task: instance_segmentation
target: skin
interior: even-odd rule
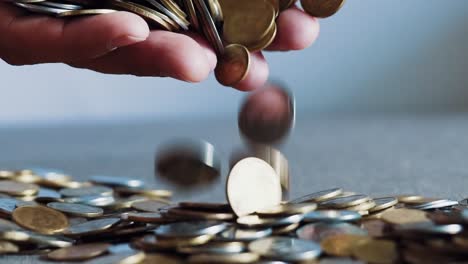
[[[138,16],[127,12],[122,12],[79,18],[68,20],[32,14],[11,5],[0,1],[0,58],[14,66],[47,63],[64,63],[74,67],[88,69],[108,74],[127,74],[142,76],[170,77],[189,82],[199,82],[207,78],[217,63],[215,53],[204,38],[194,33],[177,33],[158,30],[150,30],[146,22]],[[278,33],[275,40],[267,50],[274,51],[302,50],[313,44],[319,33],[319,21],[295,7],[293,7],[281,13],[278,19]],[[261,52],[253,54],[251,68],[247,78],[234,88],[247,91],[260,87],[267,81],[269,71],[268,65]]]

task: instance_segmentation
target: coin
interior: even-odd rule
[[[38,186],[34,184],[22,183],[14,181],[8,180],[3,180],[5,181],[0,181],[0,193],[3,193],[14,196],[29,196],[37,194],[39,190]]]
[[[145,259],[145,255],[146,256],[144,252],[131,252],[127,253],[124,253],[108,255],[103,256],[90,260],[87,261],[86,264],[138,264]]]
[[[312,260],[316,258],[321,254],[321,250],[320,245],[310,241],[307,241],[294,238],[284,237],[270,237],[268,238],[260,239],[249,243],[248,247],[250,251],[258,254],[265,257],[277,259],[283,261],[303,261]]]
[[[221,161],[215,148],[211,143],[203,140],[178,140],[161,146],[156,156],[156,160],[155,165],[157,174],[172,183],[183,186],[189,186],[202,185],[213,182],[215,180],[220,176],[221,165]]]
[[[428,210],[442,208],[447,207],[454,206],[459,204],[458,201],[447,200],[445,199],[441,199],[439,200],[431,201],[424,203],[419,204],[411,206],[410,207],[410,208],[415,209],[424,210]]]
[[[243,252],[246,248],[244,243],[240,242],[209,242],[208,244],[197,246],[192,246],[178,247],[177,251],[184,254],[232,254],[239,253]]]
[[[279,216],[283,215],[302,214],[306,214],[310,212],[315,210],[317,208],[317,204],[313,203],[300,203],[298,204],[283,204],[275,206],[276,207],[262,209],[257,211],[256,213],[260,216]]]
[[[247,253],[225,254],[203,254],[193,255],[188,258],[188,263],[244,263],[257,263],[255,262],[259,260],[259,255],[249,252],[245,252]]]
[[[116,202],[115,198],[112,196],[102,196],[99,195],[95,196],[89,196],[75,197],[65,198],[60,201],[71,203],[77,203],[84,204],[92,206],[110,206]]]
[[[90,180],[95,183],[110,186],[111,186],[133,187],[134,188],[142,187],[146,184],[143,181],[125,177],[115,176],[106,176],[100,175],[98,176],[92,176],[91,175]]]
[[[111,196],[113,193],[113,189],[105,186],[87,186],[89,187],[73,188],[66,188],[62,189],[59,191],[61,195],[69,197],[73,197],[92,196]]]
[[[296,231],[298,237],[305,240],[309,240],[314,241],[320,243],[325,239],[329,237],[344,234],[353,235],[357,235],[366,236],[368,232],[354,225],[347,223],[317,223],[315,224],[309,224],[304,226],[300,228]]]
[[[163,14],[155,10],[147,8],[144,6],[129,2],[126,2],[118,0],[113,0],[112,5],[116,7],[139,15],[148,21],[152,24],[165,30],[172,31],[174,30],[173,26],[166,21],[168,21]],[[141,182],[126,182],[122,179],[111,177],[103,176],[99,176],[98,181],[96,181],[95,176],[91,178],[98,183],[106,185],[106,182],[99,182],[99,180],[112,180],[107,182],[107,185],[115,185],[133,187],[140,187],[144,184]]]
[[[362,212],[362,211],[366,211],[366,212],[371,209],[375,207],[376,205],[376,204],[373,200],[369,200],[369,201],[353,206],[349,207],[346,208],[346,210]]]
[[[296,230],[300,225],[300,223],[295,223],[291,224],[277,227],[274,227],[273,230],[272,234],[276,236],[279,235],[286,235]]]
[[[218,61],[217,65],[215,69],[215,74],[216,78],[220,84],[227,86],[234,86],[246,78],[250,68],[251,61],[250,54],[246,47],[238,44],[230,44],[224,48],[224,51]]]
[[[306,12],[312,16],[322,18],[330,17],[331,16],[338,12],[344,4],[346,0],[301,0],[301,4],[303,8]]]
[[[193,209],[198,210],[202,210],[220,212],[232,212],[231,208],[230,208],[229,204],[225,203],[221,203],[201,202],[179,202],[179,206],[183,208]]]
[[[390,264],[395,262],[398,258],[398,254],[396,246],[393,241],[383,240],[376,240],[372,239],[372,240],[363,241],[357,244],[353,248],[353,255],[357,258],[361,260],[369,263],[384,264]]]
[[[294,203],[313,202],[320,202],[322,201],[331,199],[338,196],[343,193],[343,189],[339,188],[333,188],[326,190],[317,192],[303,196],[294,200],[290,201],[290,203]]]
[[[369,209],[369,212],[375,212],[384,210],[389,208],[397,204],[398,202],[398,200],[396,198],[392,197],[384,197],[380,198],[376,198],[372,200],[375,202],[375,206],[374,207]]]
[[[250,46],[256,44],[268,33],[275,23],[276,13],[272,5],[266,0],[253,1],[247,0],[237,0],[237,5],[234,6],[234,10],[229,10],[228,14],[225,18],[223,28],[223,39],[230,44],[239,44],[246,47],[250,50]]]
[[[257,158],[247,158],[238,162],[232,169],[228,177],[226,186],[227,198],[234,212],[238,216],[244,216],[264,208],[272,207],[280,204],[282,195],[281,190],[281,185],[278,177],[275,171],[269,164],[262,160]],[[258,188],[258,186],[262,186],[262,188]]]
[[[200,30],[200,26],[198,20],[198,19],[193,1],[194,0],[184,0],[186,1],[182,1],[186,10],[187,10],[188,17],[191,25],[195,30]]]
[[[205,244],[213,238],[213,235],[207,234],[203,234],[205,235],[201,235],[182,237],[162,238],[152,235],[147,235],[137,240],[133,243],[135,247],[148,251],[149,250],[174,250],[180,247],[189,246],[196,246]]]
[[[127,221],[131,221],[143,223],[166,223],[170,222],[170,218],[166,217],[164,217],[159,213],[155,213],[151,212],[147,213],[137,213],[129,212],[131,213],[126,213],[122,214],[121,219]]]
[[[60,232],[66,229],[69,224],[66,216],[60,212],[53,209],[42,206],[23,206],[16,208],[13,212],[12,217],[15,222],[19,225],[25,228],[44,234],[50,234]]]
[[[266,237],[272,234],[272,229],[270,228],[258,229],[260,228],[252,229],[237,227],[232,227],[220,233],[216,239],[226,241],[224,240],[231,241],[250,241]]]
[[[172,192],[168,190],[156,189],[136,188],[120,187],[116,187],[115,190],[118,193],[122,195],[138,195],[154,199],[155,200],[163,200],[164,198],[168,198],[172,197]]]
[[[56,15],[67,10],[61,9],[48,7],[37,5],[26,3],[14,2],[14,5],[21,7],[31,12],[49,15]],[[39,177],[35,176],[25,176],[28,178],[33,177],[37,179],[39,179]],[[16,177],[16,179],[17,179],[23,176],[18,176],[20,177]],[[32,0],[34,1],[36,0]]]
[[[370,200],[370,197],[366,195],[358,194],[356,195],[352,195],[350,196],[333,198],[320,203],[319,206],[321,207],[340,208],[344,208],[354,206],[361,204]]]
[[[463,231],[463,226],[456,224],[440,225],[436,225],[431,222],[418,222],[420,223],[415,223],[403,224],[395,227],[396,231],[408,233],[428,234],[437,235],[454,235],[459,233]]]
[[[15,208],[16,208],[17,200],[13,198],[0,198],[0,213],[8,215],[11,215]]]
[[[104,211],[100,208],[81,204],[67,203],[56,202],[52,202],[47,204],[48,207],[62,212],[71,215],[75,216],[88,217],[88,218],[102,216]]]
[[[141,211],[150,212],[159,212],[161,208],[166,206],[169,204],[158,201],[152,200],[145,200],[143,201],[139,201],[132,203],[131,207],[134,209]]]
[[[206,37],[214,48],[217,55],[220,55],[224,53],[224,48],[223,43],[218,31],[212,18],[209,12],[208,8],[203,0],[192,0],[196,9],[198,12],[199,21],[202,26],[203,31]]]
[[[228,226],[227,224],[222,222],[208,221],[193,221],[191,222],[185,222],[175,223],[159,226],[155,231],[155,235],[163,237],[191,237],[203,235],[215,235],[225,230]]]
[[[385,232],[388,227],[388,224],[381,220],[367,220],[361,222],[361,228],[365,229],[368,232],[369,236],[376,237],[380,237],[384,236]]]
[[[94,243],[90,244],[85,244],[64,248],[53,251],[47,254],[47,258],[51,260],[58,261],[81,261],[93,258],[106,253],[108,249],[111,245],[107,243]]]
[[[330,236],[322,240],[320,244],[323,251],[330,255],[334,256],[347,257],[352,257],[353,247],[365,241],[370,240],[368,236],[357,235],[343,234],[338,235]]]
[[[361,219],[361,215],[357,212],[353,211],[339,210],[341,211],[333,210],[318,210],[320,211],[316,211],[310,212],[304,215],[304,217],[303,221],[307,223],[316,222],[340,222],[357,221]]]
[[[71,10],[75,10],[82,9],[82,6],[76,5],[59,3],[50,1],[42,1],[44,2],[40,2],[40,5],[57,8]],[[61,172],[59,173],[53,173],[56,174],[65,175]],[[44,174],[46,175],[46,176],[50,174],[50,172],[48,172]],[[37,170],[33,172],[36,174],[38,174]],[[61,178],[60,180],[62,180]],[[67,181],[69,181],[68,179]]]
[[[167,215],[169,216],[173,216],[176,218],[183,218],[189,220],[231,220],[235,218],[234,214],[230,213],[217,213],[213,212],[196,210],[192,210],[180,208],[172,208],[168,210]]]
[[[99,219],[90,221],[72,226],[68,227],[64,232],[65,235],[74,236],[81,236],[95,234],[99,233],[110,228],[114,226],[120,222],[120,218],[102,218],[104,219]]]
[[[429,220],[425,212],[423,211],[418,210],[401,208],[402,209],[397,209],[385,211],[382,215],[381,218],[385,221],[392,224],[405,224],[421,222],[425,222],[429,221]]]
[[[258,227],[274,227],[298,223],[303,219],[303,215],[299,214],[295,214],[297,215],[292,215],[284,217],[278,218],[269,217],[267,218],[264,217],[260,218],[259,216],[255,215],[249,215],[240,217],[236,220],[239,225],[253,228]]]
[[[19,252],[19,247],[16,245],[10,242],[6,241],[0,241],[0,254],[4,254],[15,253]]]
[[[189,22],[183,16],[179,16],[170,11],[163,5],[158,2],[159,1],[153,0],[144,0],[153,6],[159,11],[170,18],[175,22],[182,28],[185,30],[189,30],[188,29]]]

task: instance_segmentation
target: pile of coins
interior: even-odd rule
[[[460,263],[468,260],[468,236],[464,229],[468,224],[468,200],[458,201],[410,195],[376,198],[335,188],[317,192],[287,201],[280,201],[279,182],[264,185],[267,190],[277,190],[273,193],[263,193],[256,185],[258,196],[256,200],[242,194],[249,193],[248,186],[228,183],[227,194],[229,203],[185,201],[174,203],[170,201],[171,191],[148,188],[144,182],[134,179],[106,176],[91,176],[87,182],[76,181],[59,170],[33,169],[19,171],[0,171],[0,254],[38,254],[43,261],[81,261],[85,263],[120,263],[124,264],[151,263],[292,263]],[[257,183],[275,182],[275,177],[257,175],[272,170],[265,161],[250,157],[237,162],[230,174],[228,181],[239,181],[238,177],[253,177]]]
[[[103,1],[81,0],[11,0],[13,4],[31,12],[51,15],[64,18],[88,15],[106,14],[120,10],[134,13],[145,19],[152,28],[173,31],[183,31],[192,30],[204,35],[216,52],[218,59],[218,64],[215,70],[215,76],[220,83],[227,86],[234,86],[246,78],[250,67],[250,52],[263,50],[271,44],[276,36],[277,30],[276,19],[281,11],[285,10],[295,4],[296,0],[109,0]],[[302,6],[306,12],[316,17],[328,17],[336,13],[344,5],[345,0],[301,0]]]

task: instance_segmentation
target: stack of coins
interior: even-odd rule
[[[31,12],[66,18],[71,17],[111,13],[120,10],[134,13],[145,19],[152,28],[173,31],[182,31],[193,30],[205,36],[216,52],[218,57],[218,64],[215,70],[215,76],[220,83],[227,86],[234,86],[246,78],[250,67],[250,52],[260,51],[269,46],[275,38],[277,32],[276,19],[281,12],[295,4],[296,0],[109,0],[103,1],[81,0],[9,0],[15,5]],[[345,0],[301,0],[302,6],[306,12],[316,17],[327,17],[336,13],[344,5]]]
[[[170,201],[171,191],[151,189],[142,181],[129,178],[106,176],[91,176],[87,182],[74,181],[72,177],[57,170],[37,169],[17,171],[0,170],[0,254],[37,255],[44,261],[99,263],[292,263],[459,263],[467,261],[468,237],[464,229],[468,224],[468,198],[459,202],[447,199],[431,198],[414,195],[396,195],[392,197],[375,198],[337,188],[316,192],[281,203],[278,179],[265,173],[274,173],[273,169],[260,159],[251,157],[240,160],[233,168],[227,188],[229,203],[185,201],[174,203]],[[254,197],[247,186],[242,184],[244,177],[250,177],[257,184],[263,184]]]

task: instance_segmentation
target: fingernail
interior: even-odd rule
[[[145,38],[131,36],[125,35],[127,36],[122,36],[114,39],[109,42],[108,47],[109,50],[114,50],[114,49],[130,45],[138,43],[143,41],[147,39]]]

